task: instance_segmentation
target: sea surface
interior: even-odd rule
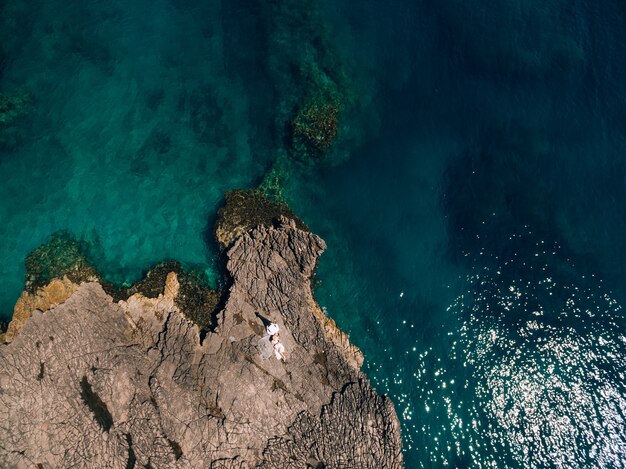
[[[513,1],[412,0],[382,1],[143,0],[127,1],[0,0],[0,319],[8,319],[24,284],[24,256],[62,229],[87,242],[89,255],[107,279],[128,285],[159,260],[174,258],[204,272],[212,285],[219,281],[219,254],[210,232],[225,190],[257,187],[271,168],[281,167],[280,189],[287,202],[328,245],[317,270],[315,297],[366,355],[364,369],[378,390],[391,395],[402,423],[406,467],[626,467],[626,235],[626,4],[622,1],[543,0]],[[338,140],[325,158],[312,162],[290,157],[282,128],[297,96],[307,95],[306,68],[318,63],[345,79],[341,89],[351,105],[339,118]]]

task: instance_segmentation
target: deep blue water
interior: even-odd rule
[[[24,283],[23,256],[62,228],[88,241],[98,267],[116,283],[132,282],[151,264],[168,257],[201,267],[212,280],[216,275],[216,249],[205,236],[225,189],[256,186],[275,159],[284,158],[277,117],[302,84],[287,65],[310,52],[304,45],[322,35],[349,79],[357,103],[341,122],[340,140],[329,162],[311,166],[287,159],[284,191],[291,206],[330,246],[320,261],[315,298],[365,352],[365,369],[378,389],[391,395],[403,424],[407,466],[626,466],[626,327],[622,306],[626,300],[626,159],[623,154],[626,141],[626,7],[619,1],[405,1],[321,2],[317,8],[302,2],[285,2],[293,11],[280,14],[261,1],[45,2],[0,2],[0,93],[30,96],[21,115],[0,126],[0,233],[1,317],[8,317]],[[293,18],[307,18],[310,29]]]

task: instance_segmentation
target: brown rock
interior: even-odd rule
[[[64,276],[63,279],[54,279],[47,285],[33,293],[23,292],[15,305],[12,319],[8,327],[4,340],[7,342],[11,342],[22,327],[35,312],[43,313],[65,302],[79,286]]]
[[[164,296],[167,298],[175,299],[178,294],[180,288],[180,284],[178,280],[175,272],[171,272],[167,274],[164,290]]]
[[[315,304],[310,291],[310,277],[326,245],[317,235],[296,228],[294,222],[282,218],[275,226],[259,226],[238,238],[227,253],[232,283],[224,309],[218,314],[216,328],[201,341],[199,328],[176,303],[177,276],[168,274],[161,294],[151,299],[137,292],[124,301],[114,302],[97,282],[80,284],[66,301],[44,314],[30,317],[10,344],[0,349],[0,467],[116,467],[302,468],[306,467],[399,468],[403,466],[399,423],[390,400],[377,395],[359,369],[361,354]],[[264,319],[279,323],[288,361],[265,357]]]

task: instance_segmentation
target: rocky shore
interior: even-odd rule
[[[300,227],[294,220],[278,214],[272,222],[238,230],[236,237],[223,236],[229,284],[221,302],[207,293],[200,304],[180,297],[194,291],[181,271],[162,264],[143,287],[116,292],[94,275],[81,280],[64,275],[21,295],[6,337],[8,344],[0,346],[0,467],[183,468],[403,468],[400,426],[391,400],[376,393],[361,370],[362,354],[320,309],[311,294],[310,280],[319,256],[327,247],[322,239]],[[263,357],[264,320],[278,323],[286,350],[286,361]],[[193,310],[206,304],[215,308],[210,321]],[[219,227],[229,226],[221,217]]]

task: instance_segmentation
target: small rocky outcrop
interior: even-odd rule
[[[183,287],[175,270],[153,277],[151,292],[157,279],[163,279],[160,293],[150,298],[139,291],[117,301],[96,281],[73,282],[51,309],[28,317],[9,345],[0,346],[0,467],[185,468],[401,468],[403,464],[399,423],[391,400],[377,395],[359,369],[363,355],[319,308],[311,295],[310,278],[326,243],[312,233],[299,229],[293,221],[281,216],[274,226],[261,225],[238,236],[227,253],[227,268],[232,280],[225,305],[217,315],[214,329],[202,337],[201,330],[177,300]],[[286,352],[286,363],[263,355],[264,320],[279,323]],[[27,304],[36,308],[36,297]]]
[[[272,226],[280,216],[285,216],[295,221],[297,227],[303,230],[309,230],[306,226],[285,203],[268,198],[261,190],[233,190],[225,194],[225,203],[218,213],[218,219],[214,231],[215,238],[222,249],[229,247],[242,234],[258,225]]]

